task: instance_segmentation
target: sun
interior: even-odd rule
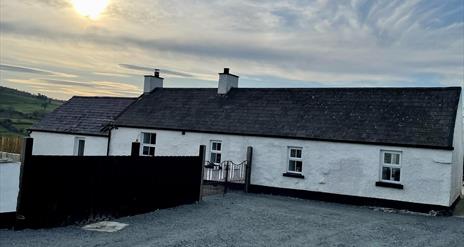
[[[105,9],[108,5],[110,0],[71,0],[71,2],[75,10],[81,15],[89,18],[93,20],[97,19],[100,15]]]

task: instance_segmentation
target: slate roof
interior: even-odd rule
[[[452,149],[454,125],[461,87],[450,87],[448,88],[301,88],[289,89],[249,88],[234,88],[225,96],[217,95],[217,89],[160,88],[142,97],[117,118],[115,125],[120,126],[187,131],[304,139],[374,144]]]
[[[136,98],[110,97],[90,97],[74,96],[68,101],[47,115],[42,119],[31,127],[29,130],[78,134],[88,135],[107,136],[109,132],[101,129],[112,121],[128,106],[136,100]]]

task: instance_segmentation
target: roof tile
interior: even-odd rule
[[[109,134],[105,131],[101,130],[132,103],[137,99],[133,98],[113,97],[90,97],[74,96],[68,101],[47,115],[42,119],[31,127],[30,130],[59,132],[81,134],[100,135],[104,136]]]
[[[300,88],[296,89],[268,88],[234,88],[225,96],[218,95],[216,89],[172,88],[160,88],[142,97],[117,118],[116,125],[133,127],[237,134],[325,140],[332,141],[374,143],[445,148],[451,148],[456,111],[459,100],[461,88],[457,87],[447,88]]]

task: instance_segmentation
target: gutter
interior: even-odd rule
[[[108,136],[104,134],[87,133],[83,132],[77,132],[71,131],[73,132],[61,131],[48,130],[36,129],[28,129],[29,133],[29,134],[35,131],[36,132],[54,133],[61,134],[79,135],[93,136],[96,137],[102,137],[106,138]]]

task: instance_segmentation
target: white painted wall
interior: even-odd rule
[[[155,88],[163,88],[163,78],[158,77],[151,75],[145,75],[144,78],[144,93],[148,93],[152,92]]]
[[[16,212],[17,198],[19,190],[19,183],[20,167],[21,163],[17,162],[11,162],[7,163],[0,163],[0,213],[12,212]]]
[[[107,152],[107,146],[108,138],[106,137],[89,136],[81,135],[64,134],[34,131],[29,135],[34,139],[33,144],[33,155],[73,155],[74,153],[75,137],[81,137],[85,139],[84,155],[91,156],[106,156]]]
[[[464,136],[463,138],[464,133],[463,129],[462,108],[463,100],[461,95],[457,111],[453,140],[453,145],[454,149],[453,154],[453,166],[451,186],[453,189],[451,193],[450,201],[453,202],[461,195],[461,189],[463,182],[463,166],[464,146],[463,142]]]
[[[230,90],[232,88],[236,88],[238,87],[238,83],[239,77],[231,74],[220,73],[219,75],[218,88],[218,94],[227,94]]]
[[[222,160],[231,160],[235,162],[240,162],[246,159],[246,146],[253,146],[253,163],[251,183],[259,185],[349,195],[446,206],[450,206],[453,157],[453,151],[412,148],[395,147],[299,140],[198,133],[187,132],[183,136],[181,131],[172,131],[124,128],[119,128],[112,131],[110,150],[110,155],[129,155],[132,141],[139,140],[141,131],[157,133],[156,155],[198,155],[200,145],[207,145],[207,159],[209,159],[210,140],[222,140],[223,149],[222,154]],[[375,186],[375,182],[379,181],[380,171],[380,150],[393,150],[402,151],[402,161],[401,182],[404,186],[403,190]],[[298,146],[303,148],[303,171],[304,179],[292,178],[281,176],[287,170],[287,146]]]

